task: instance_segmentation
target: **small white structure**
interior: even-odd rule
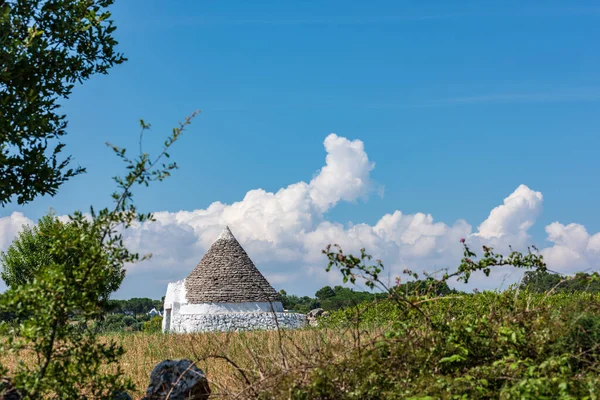
[[[147,314],[151,317],[157,316],[161,316],[162,315],[160,311],[156,310],[156,308],[152,308]]]
[[[186,279],[168,284],[167,291],[164,302],[163,332],[235,331],[242,330],[286,328],[297,328],[306,325],[306,318],[303,314],[285,313],[278,294],[259,271],[227,226],[219,237],[211,246],[200,262]]]

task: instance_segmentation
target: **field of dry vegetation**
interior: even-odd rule
[[[126,352],[121,361],[121,366],[139,391],[135,394],[142,396],[142,390],[148,385],[150,373],[155,365],[163,360],[184,358],[196,361],[198,366],[205,372],[210,383],[213,397],[220,398],[240,398],[253,397],[253,387],[267,387],[288,370],[308,367],[313,360],[316,364],[325,352],[330,356],[336,358],[342,357],[353,337],[350,332],[336,332],[332,330],[307,329],[309,330],[288,331],[175,334],[170,335],[145,333],[141,332],[111,336],[111,338],[123,344]]]
[[[321,327],[289,331],[171,334],[136,332],[105,335],[101,340],[118,342],[126,351],[118,361],[123,374],[132,380],[136,390],[129,392],[135,400],[142,397],[154,366],[165,359],[192,359],[206,374],[212,391],[211,398],[240,399],[434,399],[439,398],[472,399],[581,399],[596,400],[600,398],[600,295],[589,293],[555,294],[509,290],[501,293],[486,292],[469,295],[425,298],[414,302],[418,307],[405,308],[392,301],[362,304],[358,307],[340,310],[321,321]],[[16,356],[4,352],[0,357],[1,365],[14,368],[18,361]],[[21,362],[36,363],[36,359],[21,354]]]
[[[125,353],[121,359],[120,365],[125,374],[132,380],[136,388],[136,392],[131,394],[134,399],[142,397],[149,382],[150,373],[156,364],[167,359],[189,359],[197,362],[197,366],[205,372],[210,383],[213,398],[242,398],[255,397],[254,387],[263,389],[273,383],[287,371],[310,367],[312,360],[317,364],[325,353],[334,358],[342,357],[354,337],[349,331],[339,331],[328,329],[307,329],[292,331],[267,331],[215,333],[169,334],[140,332],[105,335],[104,340],[111,340],[123,345]],[[15,355],[3,354],[0,361],[6,367],[15,366],[19,360]],[[35,362],[34,359],[24,359],[21,355],[20,362]]]

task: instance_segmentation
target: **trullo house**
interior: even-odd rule
[[[218,238],[210,247],[200,262],[185,279],[168,284],[164,302],[163,325],[163,332],[186,332],[242,330],[286,328],[295,328],[303,326],[306,320],[304,315],[285,312],[278,294],[256,267],[227,226]]]

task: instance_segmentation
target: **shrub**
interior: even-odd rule
[[[428,276],[420,281],[425,286],[416,292],[387,287],[378,280],[383,264],[368,265],[369,256],[362,252],[360,257],[327,251],[331,266],[339,268],[345,280],[353,282],[360,276],[365,277],[367,286],[381,289],[389,295],[388,300],[361,304],[355,307],[334,312],[321,321],[321,329],[349,333],[348,348],[335,353],[323,348],[292,368],[283,368],[277,382],[264,388],[261,395],[265,398],[320,399],[425,399],[442,398],[465,399],[491,398],[514,399],[562,398],[595,399],[600,392],[598,349],[600,345],[600,296],[589,293],[563,294],[534,293],[513,287],[503,292],[484,292],[473,294],[459,294],[446,291],[444,284],[451,276],[467,282],[472,273],[480,270],[487,274],[499,264],[544,271],[543,258],[535,253],[524,254],[512,252],[506,259],[484,246],[484,257],[475,261],[475,255],[465,244],[465,256],[456,273],[446,273],[440,281]],[[419,280],[416,273],[405,271],[412,279]]]
[[[163,320],[161,316],[154,316],[153,318],[143,324],[143,331],[146,332],[152,333],[153,332],[161,332],[162,330],[162,320]]]
[[[122,318],[122,322],[125,326],[129,327],[137,323],[136,319],[134,317],[126,315]]]
[[[0,299],[0,313],[12,312],[19,323],[0,323],[0,333],[7,339],[0,343],[0,351],[17,354],[34,353],[38,362],[29,364],[19,363],[11,373],[11,381],[26,399],[54,398],[69,399],[93,398],[98,399],[113,399],[114,393],[130,389],[132,384],[122,374],[117,362],[123,353],[122,347],[111,341],[105,342],[98,339],[94,323],[102,317],[106,299],[118,286],[112,278],[117,274],[123,276],[125,264],[140,261],[140,255],[128,251],[123,242],[122,231],[133,224],[152,220],[152,214],[139,214],[132,200],[132,189],[137,184],[146,185],[153,181],[162,181],[177,165],[171,164],[155,166],[164,157],[168,157],[167,150],[177,139],[186,125],[190,123],[192,116],[177,128],[165,143],[162,153],[152,161],[147,153],[141,153],[137,159],[127,159],[125,149],[110,145],[115,154],[125,162],[128,173],[125,177],[115,177],[118,189],[112,196],[115,203],[112,209],[106,208],[98,211],[91,208],[89,218],[79,211],[71,215],[68,224],[52,223],[44,233],[47,241],[48,261],[38,266],[32,279],[11,286]],[[128,328],[138,330],[142,326],[134,319],[125,317],[122,322],[131,324]],[[142,133],[149,127],[142,121]],[[6,369],[0,369],[0,373],[7,374]]]

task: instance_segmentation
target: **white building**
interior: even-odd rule
[[[161,312],[157,310],[155,309],[157,308],[152,308],[147,314],[151,317],[158,316],[162,316]]]
[[[306,325],[305,315],[285,312],[278,294],[256,267],[227,226],[188,277],[182,280],[168,284],[164,305],[163,332],[185,332],[242,330],[286,328],[297,328]]]

